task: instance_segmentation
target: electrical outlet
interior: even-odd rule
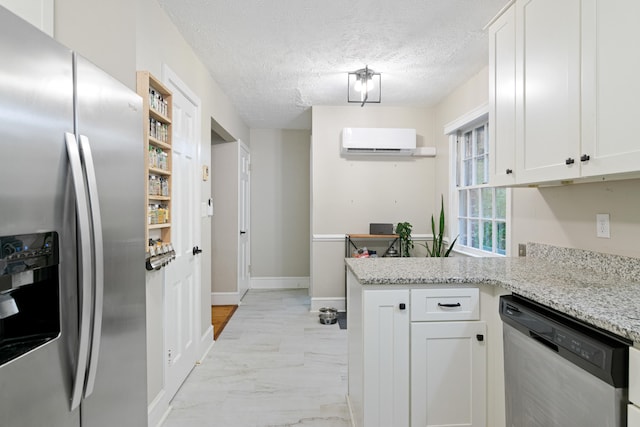
[[[610,238],[610,214],[596,214],[596,236],[600,238]]]
[[[518,244],[518,256],[521,257],[525,257],[526,255],[526,244]]]

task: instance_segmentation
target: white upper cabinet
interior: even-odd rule
[[[637,22],[640,17],[640,3],[636,0],[583,0],[583,97],[582,138],[583,153],[590,157],[589,161],[582,163],[582,174],[589,176],[633,172],[640,170],[640,141],[630,129],[634,128],[640,116],[640,80],[638,72],[640,68],[640,27]]]
[[[580,149],[580,0],[526,0],[516,2],[516,71],[517,79],[516,102],[516,132],[519,143],[516,147],[517,182],[534,182],[579,177],[579,162],[575,161]]]
[[[490,106],[489,112],[490,174],[490,181],[492,185],[511,185],[515,183],[515,155],[516,133],[515,123],[516,115],[516,51],[515,36],[516,32],[515,17],[515,8],[511,7],[489,28],[490,52],[489,74],[490,78],[489,86]]]
[[[640,3],[635,0],[518,0],[492,24],[489,31],[490,47],[490,76],[491,184],[500,186],[589,181],[640,176],[640,143],[624,134],[626,126],[640,116],[640,80],[633,73],[640,65],[640,52],[635,45],[640,38],[640,30],[633,20],[640,15]]]

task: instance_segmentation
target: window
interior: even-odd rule
[[[458,238],[456,245],[457,249],[467,252],[484,255],[488,253],[500,255],[506,255],[507,242],[507,221],[508,191],[503,188],[493,188],[488,185],[489,177],[489,141],[488,122],[486,118],[481,121],[469,126],[459,128],[457,132],[451,136],[454,147],[455,186],[452,191],[453,201],[457,208],[457,217],[455,222],[457,226]]]

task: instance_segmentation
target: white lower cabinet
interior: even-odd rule
[[[411,322],[411,427],[461,426],[470,427],[484,427],[486,423],[486,323],[478,321],[467,321],[463,322]]]
[[[486,427],[486,323],[479,320],[478,288],[466,288],[461,292],[454,288],[440,289],[375,289],[363,287],[349,271],[347,279],[348,287],[348,310],[349,386],[348,399],[354,427],[421,427],[434,426]],[[418,319],[433,318],[447,321],[425,321],[411,322],[414,308]]]
[[[409,427],[409,421],[409,290],[377,290],[364,292],[363,316],[364,352],[363,356],[364,382],[363,399],[364,415],[364,427]]]

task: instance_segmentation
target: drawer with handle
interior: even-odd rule
[[[412,289],[410,298],[411,304],[411,321],[446,321],[469,320],[479,320],[480,315],[479,300],[479,288],[438,288],[436,289]]]

